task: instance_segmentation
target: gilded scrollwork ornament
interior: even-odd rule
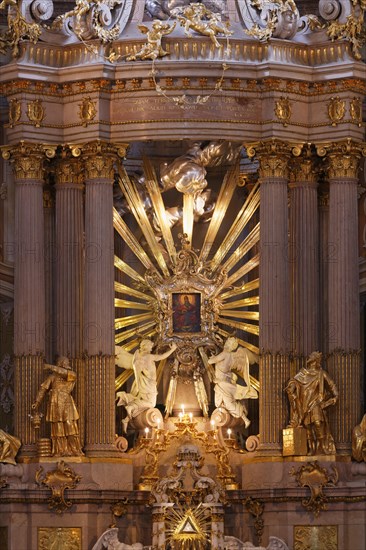
[[[327,110],[329,118],[333,126],[337,126],[344,118],[346,111],[346,105],[345,101],[341,99],[338,95],[337,97],[332,97],[330,101],[327,106]]]
[[[364,25],[364,16],[366,9],[366,3],[362,0],[352,0],[352,3],[350,13],[344,18],[336,17],[338,18],[330,22],[327,28],[327,35],[332,41],[339,40],[345,40],[349,42],[354,56],[357,60],[361,60],[361,51],[366,39],[366,33]]]
[[[327,469],[320,466],[317,461],[314,461],[302,466],[297,470],[293,467],[290,471],[290,475],[294,476],[299,486],[304,487],[308,487],[310,490],[310,497],[306,499],[302,500],[302,504],[308,511],[313,513],[315,517],[318,517],[320,512],[327,509],[326,505],[328,501],[327,497],[323,492],[323,488],[327,486],[335,486],[338,481],[338,471],[333,464],[331,468],[332,470],[330,473]]]
[[[41,465],[37,471],[36,470],[35,480],[38,485],[43,485],[51,490],[51,495],[48,500],[48,506],[50,510],[54,510],[58,513],[61,513],[72,506],[72,500],[65,500],[65,491],[68,489],[74,489],[82,478],[74,472],[64,461],[59,461],[55,470],[51,470],[46,473]]]
[[[42,30],[38,23],[32,23],[28,22],[22,13],[20,7],[21,3],[14,0],[3,0],[0,5],[0,9],[8,8],[7,21],[7,30],[0,34],[0,53],[5,54],[8,49],[12,49],[12,56],[15,58],[19,56],[20,52],[20,44],[23,40],[28,39],[33,43],[36,44],[41,36]]]
[[[247,4],[247,8],[252,16],[251,21],[256,23],[250,24],[250,28],[244,32],[249,35],[262,41],[266,41],[272,37],[286,39],[290,39],[298,32],[299,14],[296,4],[293,0],[279,0],[270,2],[263,0],[250,0]],[[248,17],[248,22],[251,20]]]
[[[45,109],[40,99],[35,99],[27,104],[27,116],[29,120],[29,121],[33,123],[35,127],[40,127],[43,120],[45,116]]]

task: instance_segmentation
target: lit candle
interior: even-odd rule
[[[145,429],[145,434],[146,440],[148,437],[149,433],[149,429],[147,426]]]
[[[185,413],[185,407],[183,403],[181,406],[182,411],[182,415],[186,414]]]
[[[216,421],[212,420],[210,422],[212,429],[213,430],[215,430],[215,422]]]
[[[228,431],[227,429],[228,439],[231,439],[231,435],[232,431],[229,427]]]
[[[160,427],[160,420],[158,417],[157,422],[157,428],[159,431]]]
[[[179,414],[179,418],[181,421],[183,417],[183,413],[181,411]]]
[[[193,415],[190,411],[189,416],[190,422],[192,422],[193,416]]]

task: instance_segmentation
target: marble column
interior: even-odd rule
[[[45,155],[51,159],[56,152],[52,148],[47,150],[41,145],[21,142],[18,146],[4,150],[3,155],[12,161],[15,181],[15,237],[16,241],[15,262],[14,340],[15,370],[14,388],[15,392],[15,434],[22,442],[21,455],[26,456],[36,456],[36,435],[29,418],[31,407],[43,378],[43,372],[45,345],[45,273],[44,250],[44,224],[43,201],[44,165]]]
[[[277,455],[282,453],[282,430],[286,424],[288,414],[284,390],[285,385],[290,375],[290,361],[289,356],[291,348],[289,256],[288,243],[288,164],[291,154],[291,147],[286,143],[276,140],[272,140],[246,147],[249,157],[257,156],[260,163],[260,264],[259,268],[260,288],[259,319],[260,335],[259,339],[260,355],[259,375],[261,387],[259,399],[260,444],[258,450],[261,454]]]
[[[115,437],[115,369],[114,346],[114,269],[113,198],[114,164],[116,160],[116,147],[100,141],[86,144],[83,148],[83,156],[85,160],[85,181],[86,187],[85,210],[85,286],[84,309],[84,343],[87,354],[86,375],[86,442],[85,451],[88,456],[103,457],[119,453],[114,445]]]
[[[83,243],[84,238],[82,166],[80,160],[71,158],[65,150],[57,165],[56,172],[56,311],[56,356],[67,356],[70,360],[70,364],[77,375],[77,380],[74,392],[76,404],[80,416],[79,423],[80,442],[83,446],[84,439],[85,409],[85,382],[83,352]]]
[[[291,166],[290,201],[290,250],[291,306],[292,346],[294,374],[304,365],[308,354],[319,349],[319,261],[318,234],[319,228],[318,213],[317,176],[313,161],[310,157],[310,150],[306,149],[303,156],[295,159]]]
[[[358,214],[357,191],[359,162],[362,154],[366,156],[366,145],[350,141],[332,144],[328,153],[329,203],[329,236],[328,240],[329,282],[329,347],[328,370],[339,390],[339,400],[335,407],[330,408],[329,413],[330,424],[338,452],[342,454],[349,454],[351,449],[351,439],[352,429],[361,419],[361,392],[360,347],[359,296],[358,251]]]

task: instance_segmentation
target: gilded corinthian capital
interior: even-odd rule
[[[56,170],[56,181],[58,185],[63,185],[67,184],[80,185],[83,183],[83,167],[81,161],[78,159],[67,158],[63,158],[57,163]]]
[[[127,144],[116,144],[99,141],[89,142],[81,147],[82,154],[85,162],[85,174],[87,180],[102,179],[106,179],[113,180],[114,176],[114,163],[117,157],[124,157],[127,149]]]
[[[41,181],[44,179],[44,161],[47,159],[52,159],[55,155],[57,146],[37,143],[28,143],[21,141],[20,143],[14,146],[6,146],[2,148],[2,155],[5,160],[10,160],[13,167],[14,175],[16,180]]]
[[[319,156],[326,156],[328,161],[327,164],[328,179],[331,180],[358,179],[358,173],[360,160],[362,156],[366,156],[366,143],[362,142],[356,142],[349,139],[348,140],[329,144],[319,145],[317,147]]]
[[[319,168],[316,162],[317,159],[312,155],[312,151],[309,143],[306,148],[303,148],[301,155],[297,158],[292,159],[290,162],[290,185],[295,186],[306,183],[308,185],[317,184],[319,175]]]
[[[260,163],[259,172],[261,179],[273,178],[288,179],[289,175],[289,162],[291,155],[298,156],[301,154],[302,146],[292,144],[278,140],[272,138],[272,140],[254,143],[245,145],[249,158],[257,157]]]

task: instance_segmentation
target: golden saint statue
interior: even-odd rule
[[[71,393],[75,385],[76,379],[76,373],[71,369],[68,358],[60,357],[57,362],[57,366],[45,364],[45,369],[52,372],[42,384],[32,408],[36,412],[45,394],[48,392],[49,398],[46,415],[46,419],[51,425],[52,456],[79,456],[83,455],[80,444],[79,437],[78,423],[79,415],[77,410]]]
[[[318,352],[313,352],[309,357],[305,365],[294,377],[289,380],[286,389],[290,403],[290,420],[289,427],[304,427],[307,432],[308,454],[312,455],[317,454],[335,454],[335,446],[329,427],[325,409],[331,405],[335,404],[338,399],[338,391],[336,385],[327,372],[321,368],[322,357],[322,353]]]

